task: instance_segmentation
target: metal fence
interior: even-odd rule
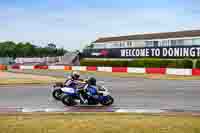
[[[14,59],[9,57],[0,57],[0,64],[3,64],[8,65],[14,63]]]
[[[37,57],[33,58],[35,57],[31,58],[17,58],[15,59],[15,63],[24,64],[36,63],[40,63],[44,64],[43,63],[48,65],[49,64],[56,64],[54,65],[58,64],[57,65],[61,64],[70,65],[80,65],[79,61],[80,59],[79,60],[79,55],[76,53],[74,53],[70,52],[72,53],[67,53],[63,56],[51,57],[40,57],[42,58]]]
[[[61,58],[59,57],[46,57],[40,58],[36,57],[34,58],[16,58],[15,61],[17,63],[23,64],[24,63],[30,63],[34,62],[41,63],[55,63],[61,61]]]

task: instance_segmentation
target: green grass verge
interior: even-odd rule
[[[48,115],[37,114],[19,115],[9,115],[11,116],[1,115],[0,118],[0,128],[3,133],[67,133],[90,133],[88,132],[97,133],[155,133],[200,133],[200,127],[199,125],[200,121],[200,117],[184,116],[161,116],[145,115],[129,114],[125,114],[113,113],[115,114],[107,113],[70,113],[72,114],[58,115],[60,114]]]
[[[64,73],[66,77],[69,73],[70,75],[70,71],[62,70],[27,70],[29,69],[25,70],[15,70],[11,69],[9,70],[8,71],[8,72],[17,73],[23,73],[28,74],[39,75],[43,76],[41,75],[49,75],[51,73],[55,73],[56,72],[60,73]],[[57,75],[52,76],[54,77],[63,78],[63,76]]]
[[[61,78],[60,79],[52,80],[47,80],[49,79],[45,80],[33,79],[0,79],[0,85],[10,85],[25,84],[51,84],[57,82],[62,82],[65,80]]]
[[[5,72],[0,72],[0,85],[7,85],[24,84],[49,84],[57,82],[61,82],[65,81],[65,79],[60,77],[43,76],[28,74],[19,73]]]

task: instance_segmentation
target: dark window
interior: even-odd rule
[[[153,46],[153,41],[145,41],[145,46],[148,47],[153,47],[154,45]]]
[[[158,41],[153,41],[153,43],[154,47],[158,47]]]
[[[171,40],[171,44],[172,46],[176,46],[176,42],[178,41],[175,40]]]

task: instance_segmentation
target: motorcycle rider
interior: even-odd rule
[[[65,82],[65,86],[72,87],[72,88],[76,88],[78,90],[81,102],[81,103],[85,103],[83,102],[85,101],[86,104],[86,101],[84,99],[83,96],[85,96],[84,90],[84,86],[85,86],[87,79],[86,81],[82,81],[79,79],[80,75],[80,73],[76,71],[73,71],[66,81]]]
[[[65,84],[64,82],[65,86],[67,86],[71,87],[76,88],[76,87],[79,82],[80,73],[77,71],[73,71],[66,81],[65,80]]]
[[[93,91],[97,90],[96,87],[96,79],[93,77],[91,77],[85,80],[84,82],[79,80],[80,74],[79,72],[75,71],[73,71],[66,81],[65,84],[67,86],[71,87],[76,88],[78,89],[81,102],[81,103],[85,103],[89,102],[87,100],[88,94],[87,94],[89,86],[92,86],[95,90]]]
[[[80,97],[83,103],[87,103],[88,102],[87,99],[88,96],[93,96],[91,97],[96,98],[96,95],[95,94],[97,93],[96,80],[94,77],[91,77],[87,79],[86,82],[85,87],[84,85],[83,89],[80,94]],[[91,90],[88,90],[89,89]]]

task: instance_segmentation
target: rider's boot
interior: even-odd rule
[[[83,98],[83,97],[80,93],[80,104],[87,104],[88,102],[88,100]]]

